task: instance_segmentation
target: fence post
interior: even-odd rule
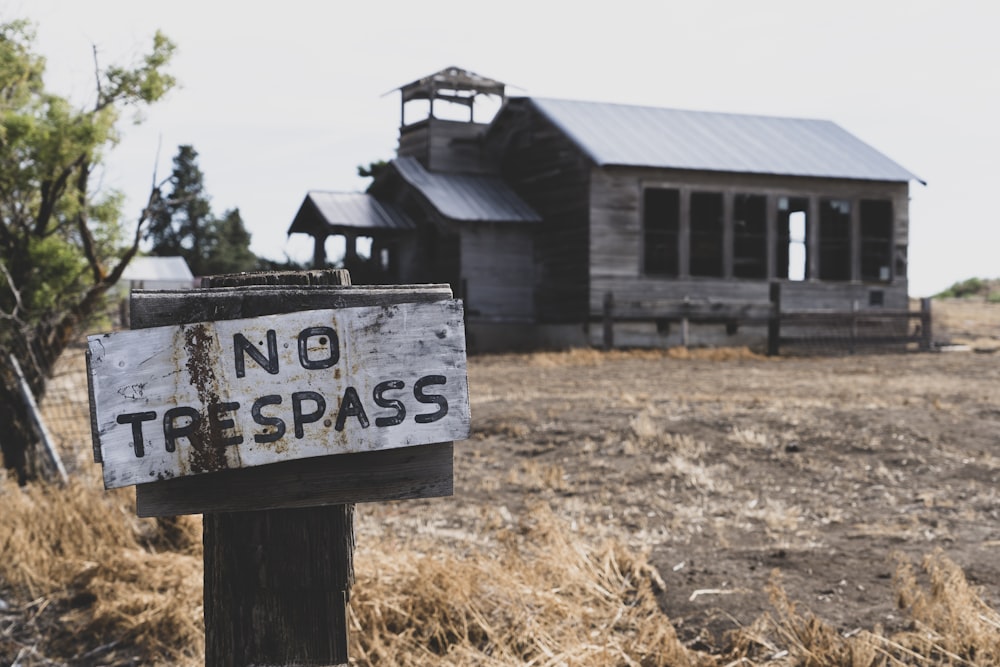
[[[924,351],[931,351],[933,342],[932,333],[932,313],[931,298],[925,297],[921,299],[921,313],[920,317],[921,327],[919,345],[919,350]]]
[[[690,341],[689,336],[689,319],[687,315],[691,309],[691,300],[689,296],[685,295],[683,303],[684,303],[684,315],[681,320],[681,344],[686,350],[689,346]]]
[[[613,349],[614,345],[614,323],[613,318],[614,298],[612,292],[606,292],[604,296],[603,305],[603,349],[606,351]]]
[[[858,332],[858,315],[860,308],[860,304],[858,300],[853,300],[852,303],[850,319],[850,330],[849,351],[850,355],[856,353],[856,348]]]
[[[204,551],[204,604],[206,639],[206,667],[257,665],[339,665],[348,663],[347,603],[353,578],[354,504],[210,514],[203,515]],[[249,277],[206,279],[204,288],[237,287],[252,284]],[[330,285],[350,285],[350,274],[344,270],[322,271],[321,282]],[[244,312],[246,318],[264,313]]]
[[[771,311],[768,322],[767,356],[778,356],[780,349],[780,326],[781,304],[781,285],[777,282],[771,282],[769,289],[769,298],[771,305]]]
[[[41,412],[17,359],[15,355],[12,353],[8,355],[8,360],[15,373],[23,403],[42,444],[49,462],[64,485],[68,482],[67,474],[54,443],[41,415]]]

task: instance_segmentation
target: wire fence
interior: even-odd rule
[[[780,332],[776,348],[783,355],[794,354],[829,355],[875,352],[881,353],[926,350],[930,347],[930,311],[887,311],[883,312],[804,312],[782,313],[779,320]]]
[[[39,404],[41,415],[69,475],[82,471],[88,471],[93,461],[85,356],[85,345],[77,344],[65,350],[56,363],[53,375],[47,383],[45,393]]]
[[[79,334],[78,339],[69,345],[55,361],[41,398],[37,401],[41,419],[67,473],[71,476],[75,474],[93,474],[99,469],[94,467],[86,363],[86,345],[85,338],[87,333],[121,330],[127,313],[122,301],[110,300],[104,312],[94,318],[87,331]]]

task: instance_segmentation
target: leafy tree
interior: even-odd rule
[[[22,482],[38,471],[33,455],[35,437],[18,392],[18,384],[9,361],[12,354],[18,361],[35,396],[41,395],[56,358],[74,337],[79,327],[98,310],[108,289],[115,284],[138,248],[149,213],[159,201],[159,189],[152,187],[148,202],[128,232],[123,224],[121,193],[96,190],[91,178],[101,169],[105,153],[117,143],[119,119],[126,108],[140,109],[161,99],[176,82],[166,71],[175,46],[159,32],[154,36],[151,50],[132,65],[101,68],[95,56],[95,95],[92,105],[82,109],[44,87],[44,59],[32,51],[34,35],[29,23],[20,20],[0,23],[0,439],[6,467],[15,469]]]
[[[170,179],[171,191],[157,206],[152,216],[149,235],[152,245],[150,253],[159,256],[183,256],[193,273],[199,276],[246,271],[256,268],[259,259],[249,250],[250,234],[245,228],[238,208],[226,211],[221,218],[216,218],[212,212],[209,198],[205,190],[203,173],[198,164],[198,152],[190,145],[180,145],[173,161],[174,165]]]
[[[381,172],[384,171],[388,164],[385,160],[378,160],[370,162],[367,166],[363,165],[357,165],[357,173],[359,177],[366,178],[370,178],[374,179],[378,177]]]
[[[978,296],[988,294],[990,290],[990,281],[974,277],[965,280],[953,283],[950,287],[935,296],[938,298],[967,298],[973,296]]]

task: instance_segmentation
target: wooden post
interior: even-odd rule
[[[681,321],[681,344],[685,349],[689,347],[689,319],[687,315],[691,307],[691,298],[686,294],[683,301],[685,314]]]
[[[240,667],[252,665],[339,665],[348,663],[347,603],[353,578],[354,504],[203,515],[204,556],[204,601],[206,640],[206,667]],[[350,274],[344,270],[313,272],[314,281],[330,285],[350,285]],[[203,287],[235,287],[252,284],[253,273],[245,278],[222,277],[205,279]],[[249,317],[263,313],[244,312]]]
[[[8,360],[16,375],[21,396],[28,414],[43,446],[50,463],[63,484],[68,483],[68,476],[49,432],[42,418],[40,410],[15,355],[9,353]]]
[[[87,360],[95,459],[102,464],[106,488],[136,485],[138,513],[147,517],[204,512],[206,666],[216,667],[345,665],[348,661],[347,604],[353,579],[354,502],[452,495],[452,440],[468,437],[469,418],[462,305],[445,285],[351,287],[347,270],[243,274],[205,278],[202,289],[132,294],[131,331],[89,335]],[[396,414],[379,411],[370,421],[363,406],[370,400]],[[273,412],[290,392],[292,412]]]
[[[205,667],[242,667],[252,665],[340,665],[348,663],[347,603],[353,578],[354,504],[205,514],[203,518],[204,561],[204,605],[206,640]],[[262,284],[295,284],[304,279],[309,283],[324,285],[350,285],[350,274],[343,269],[293,274],[284,273],[210,277],[203,280],[203,287],[215,288]],[[245,318],[263,314],[252,311],[253,303],[247,303],[242,314]],[[147,317],[143,311],[133,308],[133,319]]]
[[[919,348],[922,351],[930,351],[933,345],[932,328],[932,317],[931,298],[925,297],[921,299],[921,315],[920,319],[921,325]]]
[[[327,234],[317,232],[314,236],[314,248],[312,264],[312,268],[321,270],[326,267],[326,261],[325,243],[327,238]]]
[[[345,253],[343,261],[343,265],[347,271],[356,270],[359,264],[359,259],[357,253],[357,235],[345,232],[343,236],[345,240]]]
[[[778,356],[780,349],[780,326],[781,304],[781,286],[779,282],[771,282],[769,290],[769,298],[771,305],[771,311],[768,322],[767,356]]]
[[[204,601],[206,640],[206,667],[265,665],[340,665],[348,663],[347,601],[353,580],[354,504],[321,507],[210,514],[204,515]]]
[[[604,297],[603,304],[603,349],[606,351],[613,349],[614,345],[614,327],[613,314],[614,302],[613,293],[607,292]]]
[[[853,300],[852,305],[850,319],[850,330],[849,353],[853,355],[856,351],[856,341],[858,333],[858,315],[860,308],[860,304],[858,300]]]

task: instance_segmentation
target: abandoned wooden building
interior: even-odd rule
[[[345,264],[360,282],[404,283],[447,282],[465,302],[470,343],[480,348],[586,344],[601,340],[600,322],[607,294],[632,321],[618,325],[614,339],[622,345],[677,345],[679,332],[664,315],[671,303],[700,303],[738,313],[741,307],[768,302],[769,284],[779,281],[786,306],[800,310],[907,308],[908,187],[916,176],[831,121],[706,112],[530,97],[506,97],[504,84],[457,68],[450,68],[400,87],[402,114],[397,155],[377,172],[366,193],[308,192],[288,231],[314,236],[316,264],[326,263],[325,241],[334,234],[347,238]],[[735,318],[728,326],[705,323],[690,333],[696,342],[744,344],[763,335],[762,326],[740,326]],[[483,95],[500,101],[492,119],[475,119],[475,104]],[[362,258],[354,246],[358,237],[370,238],[370,248]],[[443,107],[468,109],[468,116],[444,118]],[[414,102],[422,105],[416,121],[406,117]]]

